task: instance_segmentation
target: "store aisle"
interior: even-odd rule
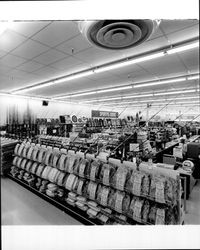
[[[1,178],[1,211],[2,225],[81,225],[81,223],[77,221],[70,216],[64,213],[60,210],[31,192],[26,189],[15,182],[7,178]]]
[[[198,180],[197,184],[194,186],[189,198],[187,201],[187,212],[185,216],[185,224],[194,225],[200,225],[200,208],[199,210],[200,204],[200,180]]]
[[[81,223],[77,221],[70,216],[64,213],[52,205],[26,189],[15,182],[7,178],[1,178],[1,207],[2,225],[81,225]],[[185,225],[200,225],[200,210],[198,209],[200,206],[200,181],[194,186],[194,187],[190,196],[189,200],[187,200],[187,212],[185,216]]]

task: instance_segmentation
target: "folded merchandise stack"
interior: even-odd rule
[[[19,168],[15,166],[13,166],[12,165],[11,170],[10,172],[13,177],[16,177],[19,173]]]
[[[65,200],[67,203],[73,206],[75,206],[76,199],[77,195],[74,193],[73,192],[69,192],[67,198]]]
[[[38,190],[42,184],[42,179],[41,178],[37,178],[36,180],[36,184],[35,185]]]
[[[39,192],[44,193],[45,193],[45,192],[47,188],[47,184],[48,186],[49,181],[45,180],[43,180],[40,187],[39,188]]]
[[[25,173],[25,171],[24,170],[20,170],[19,172],[18,179],[21,179],[22,180]]]
[[[97,203],[93,201],[88,201],[87,204],[89,208],[87,211],[87,215],[88,214],[90,218],[96,218],[98,214],[101,210]]]
[[[46,194],[51,197],[55,197],[57,193],[58,187],[56,184],[50,183],[47,185]]]
[[[77,196],[76,201],[76,203],[75,203],[78,208],[84,211],[87,211],[88,208],[87,203],[87,199],[85,197],[81,196]]]

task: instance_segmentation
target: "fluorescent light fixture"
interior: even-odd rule
[[[120,100],[133,98],[148,97],[153,96],[153,94],[144,94],[142,95],[125,96],[122,96],[114,97],[99,99],[100,100],[96,99],[85,101],[83,101],[87,103],[91,102],[95,102],[100,101],[100,102],[105,101],[116,100]]]
[[[196,42],[193,42],[189,44],[184,45],[175,47],[171,49],[167,50],[167,54],[170,54],[168,55],[172,54],[185,51],[195,48],[199,47],[199,41],[194,41]]]
[[[69,95],[52,98],[55,100],[58,99],[63,99],[73,97],[83,96],[88,95],[95,94],[96,92],[97,91],[92,91],[90,92],[80,93]]]
[[[82,72],[72,75],[67,76],[60,79],[55,80],[54,83],[57,84],[64,82],[69,81],[80,78],[91,75],[95,73],[93,70],[89,70],[89,71]]]
[[[92,91],[81,93],[74,94],[62,96],[54,97],[54,99],[61,99],[75,97],[88,95],[102,93],[110,92],[115,91],[130,89],[132,89],[132,87],[130,84],[129,86],[125,86],[113,88],[109,88],[100,90]]]
[[[170,104],[166,106],[166,108],[169,107],[186,107],[191,106],[195,107],[196,106],[195,103],[185,103],[185,105],[181,103],[180,104],[176,103],[178,104]],[[146,104],[140,104],[142,105],[137,104],[139,105],[130,105],[130,107],[127,107],[128,106],[126,105],[117,106],[117,108],[122,108],[126,107],[128,108],[139,107],[146,107]],[[152,104],[151,108],[159,108],[164,107],[164,105],[168,104],[166,103],[162,103],[164,104]]]
[[[119,100],[123,101],[125,99],[138,98],[145,97],[162,96],[167,95],[180,94],[184,94],[197,92],[200,90],[192,89],[184,90],[184,91],[179,88],[178,91],[165,92],[151,93],[151,94],[149,93],[141,95],[137,95],[121,96],[107,98],[95,99],[84,101],[81,102],[84,103],[88,103],[97,102],[110,101],[115,100]]]
[[[30,91],[38,89],[45,87],[48,87],[54,85],[54,82],[52,81],[48,82],[47,82],[43,84],[41,84],[29,86],[28,87],[16,90],[14,90],[11,92],[15,94],[17,93],[21,93]]]
[[[187,80],[192,80],[199,79],[199,75],[194,75],[196,76],[191,76],[187,77]]]
[[[198,91],[194,89],[190,89],[192,90],[186,90],[178,91],[166,92],[158,93],[154,93],[154,96],[157,96],[162,95],[160,96],[168,95],[177,94],[188,93],[192,93]]]
[[[124,61],[115,63],[95,69],[95,72],[98,73],[99,73],[120,68],[123,67],[138,63],[154,59],[161,57],[165,55],[165,52],[160,52],[153,54],[137,58],[133,59],[128,59]]]
[[[146,87],[151,86],[166,84],[171,83],[185,81],[187,80],[186,77],[182,77],[180,78],[168,80],[162,80],[164,81],[160,80],[162,81],[151,82],[143,84],[138,84],[134,85],[134,88]]]
[[[178,100],[182,100],[182,101],[186,99],[199,99],[199,97],[180,97],[178,98],[170,98],[166,99],[162,100],[164,99],[159,99],[141,100],[125,102],[121,101],[123,102],[119,102],[109,103],[111,105],[125,104],[140,103],[147,103],[158,102],[162,102],[162,103],[174,100],[174,102]]]
[[[45,100],[49,101],[53,100],[50,98],[40,97],[28,96],[20,95],[5,93],[0,93],[0,96],[3,96],[12,98],[13,97],[26,99],[41,100]]]
[[[132,89],[132,87],[130,84],[129,86],[125,86],[113,88],[107,89],[97,90],[96,93],[98,94],[99,93],[103,93],[115,91],[123,90]]]

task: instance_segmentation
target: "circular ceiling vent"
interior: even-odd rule
[[[99,21],[85,21],[79,22],[79,28],[81,32],[87,39],[91,43],[103,48],[107,49],[111,49],[118,50],[130,48],[138,45],[146,41],[158,26],[158,21],[148,20],[101,20]]]

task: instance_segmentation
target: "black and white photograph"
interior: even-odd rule
[[[159,12],[153,16],[148,14],[148,4],[134,8],[133,0],[131,5],[124,3],[122,11],[115,15],[115,5],[101,17],[98,12],[98,2],[84,1],[48,1],[26,1],[24,9],[21,1],[2,1],[2,7],[12,11],[0,15],[0,156],[1,178],[1,215],[2,239],[1,244],[3,250],[22,249],[114,249],[191,248],[199,248],[200,218],[200,93],[199,70],[199,19],[194,12],[180,18],[181,9],[170,17]],[[89,11],[88,18],[84,6],[94,6],[96,2],[95,12]],[[59,6],[72,3],[71,11]],[[103,12],[107,5],[103,0],[99,12]],[[190,1],[191,5],[198,6],[198,1]],[[33,12],[28,8],[32,2]],[[54,15],[48,17],[48,10]],[[32,14],[38,11],[35,19]],[[77,13],[72,12],[79,6]],[[127,10],[128,16],[123,14]]]

